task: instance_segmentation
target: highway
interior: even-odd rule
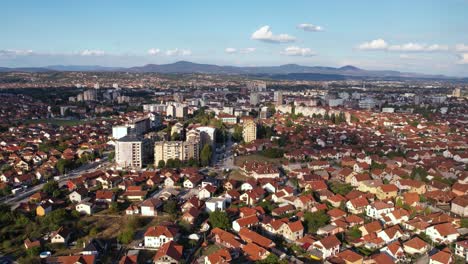
[[[104,165],[108,161],[106,156],[99,161],[86,164],[75,169],[64,175],[60,175],[60,179],[58,181],[60,187],[66,184],[67,180],[71,179],[76,178],[85,173],[91,172],[96,170],[100,165]],[[29,201],[29,196],[42,189],[45,183],[41,183],[25,190],[25,191],[4,200],[2,202],[10,205],[12,210],[16,209],[20,203]]]

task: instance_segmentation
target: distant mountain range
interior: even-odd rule
[[[423,79],[455,79],[460,80],[461,78],[450,77],[442,75],[430,75],[414,73],[394,71],[381,71],[365,70],[354,66],[348,65],[340,68],[316,66],[305,66],[294,64],[288,64],[277,66],[262,66],[250,67],[222,66],[210,64],[202,64],[185,61],[180,61],[170,64],[149,64],[142,66],[126,68],[120,67],[107,67],[95,65],[87,66],[82,66],[70,65],[72,66],[60,65],[48,66],[44,67],[4,68],[0,67],[0,72],[8,72],[19,71],[23,72],[74,71],[99,72],[124,72],[157,73],[193,73],[216,74],[245,75],[254,75],[267,78],[282,79],[317,80],[336,79],[371,78],[394,79],[420,78]]]

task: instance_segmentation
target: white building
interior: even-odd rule
[[[146,139],[140,138],[132,135],[128,135],[123,137],[116,141],[115,150],[115,160],[118,167],[127,168],[127,167],[134,168],[142,168],[148,161],[148,159],[151,154],[151,149],[150,142]]]
[[[226,199],[225,199],[221,197],[216,197],[212,198],[207,199],[205,204],[206,208],[205,209],[208,213],[216,211],[224,211],[226,208]]]
[[[112,129],[112,137],[115,139],[119,139],[127,135],[128,135],[129,131],[129,127],[125,126],[121,125],[123,126],[113,126]]]

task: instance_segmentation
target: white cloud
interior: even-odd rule
[[[427,52],[444,51],[448,51],[448,46],[435,44],[431,45],[422,44],[414,43],[405,43],[407,44],[399,45],[393,45],[388,47],[389,52],[390,51],[394,51],[415,52]]]
[[[256,31],[251,35],[251,39],[267,42],[274,43],[284,43],[293,42],[297,39],[296,38],[287,34],[282,34],[274,35],[272,31],[270,30],[270,26],[267,25],[262,27]]]
[[[459,55],[460,59],[458,62],[458,64],[468,64],[468,53],[464,53]]]
[[[244,48],[246,49],[242,49],[241,48],[240,53],[247,54],[251,53],[257,50],[255,49],[257,48]]]
[[[86,49],[84,50],[79,52],[79,55],[84,56],[100,56],[105,55],[105,52],[101,50],[92,50]]]
[[[306,57],[308,56],[312,56],[317,55],[309,48],[302,48],[295,46],[290,46],[286,48],[281,53],[282,55],[293,56],[302,56]]]
[[[233,48],[226,48],[225,51],[226,53],[231,54],[238,54],[236,53],[243,54],[248,54],[253,52],[257,49],[255,48],[245,48],[241,49]]]
[[[316,32],[323,31],[323,28],[320,26],[318,26],[311,24],[304,23],[302,24],[297,25],[297,28],[301,29],[305,31],[312,32]]]
[[[174,48],[176,49],[168,50],[166,51],[166,55],[169,56],[190,56],[192,54],[191,50],[186,49],[182,49]]]
[[[237,49],[235,48],[226,48],[225,51],[226,53],[231,54],[237,53]]]
[[[382,39],[377,39],[369,42],[365,42],[359,45],[358,48],[358,49],[363,50],[383,50],[387,49],[388,45],[386,41]]]
[[[449,51],[449,47],[446,45],[433,44],[431,45],[416,43],[411,42],[409,43],[398,45],[389,45],[385,40],[381,39],[377,39],[369,42],[365,42],[359,45],[358,49],[366,51],[384,51],[407,52],[436,52]]]
[[[468,52],[468,45],[462,44],[458,44],[455,46],[455,50],[459,52]]]
[[[31,50],[14,50],[8,49],[6,50],[0,50],[0,56],[22,56],[31,55],[35,53]]]
[[[148,54],[151,55],[157,55],[161,53],[161,50],[157,48],[152,48],[148,50]]]

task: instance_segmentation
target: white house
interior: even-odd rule
[[[468,240],[463,240],[465,241],[460,241],[455,243],[455,254],[460,257],[466,260],[467,264],[468,262]]]
[[[425,234],[429,236],[434,242],[444,244],[448,244],[454,242],[458,237],[460,235],[454,227],[449,223],[442,223],[444,224],[440,224],[428,227],[425,231]]]
[[[93,205],[90,201],[89,203],[89,199],[86,199],[78,203],[75,207],[76,211],[80,212],[81,214],[92,215],[94,212],[94,203]]]
[[[382,201],[377,201],[367,206],[366,207],[366,215],[372,218],[376,219],[380,219],[384,217],[387,214],[394,210],[394,208],[393,204],[381,202]]]
[[[422,254],[426,253],[429,249],[430,248],[429,244],[424,241],[418,237],[415,237],[409,240],[404,243],[403,244],[404,251],[408,254],[412,255],[417,254]]]
[[[208,213],[216,211],[224,211],[226,208],[226,199],[225,199],[221,197],[216,197],[212,198],[207,199],[205,204],[206,208],[205,209]]]
[[[177,235],[177,231],[175,228],[164,226],[154,226],[148,228],[144,235],[144,245],[145,247],[154,248],[159,248],[164,244],[168,242],[173,241],[175,240]]]
[[[140,206],[140,211],[142,216],[156,216],[157,214],[157,208],[159,208],[162,204],[161,200],[160,200],[156,198],[151,198],[142,202]]]
[[[331,235],[329,236],[324,238],[320,240],[315,242],[312,244],[314,248],[322,253],[322,259],[325,259],[329,257],[334,256],[338,253],[339,253],[339,250],[341,242],[337,239],[335,235]]]

